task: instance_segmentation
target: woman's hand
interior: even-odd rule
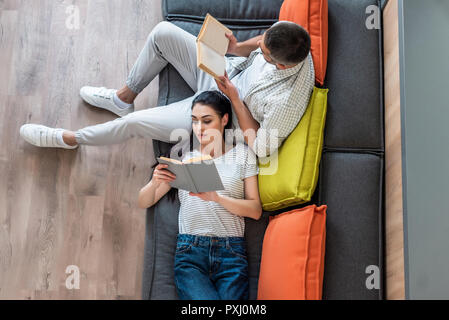
[[[176,180],[176,175],[165,169],[169,166],[165,164],[159,164],[155,169],[153,175],[153,179],[155,183],[159,185],[162,184],[167,184]]]
[[[151,181],[144,187],[140,191],[138,200],[139,208],[144,209],[148,208],[152,206],[156,203],[165,195],[170,191],[171,187],[168,182],[175,181],[176,177],[173,173],[167,170],[168,165],[159,164],[155,169]]]
[[[227,74],[226,72],[224,77],[219,77],[219,80],[215,80],[219,89],[231,100],[231,102],[236,100],[234,99],[240,99],[238,90],[230,80]]]
[[[189,195],[197,197],[203,200],[204,201],[210,201],[217,202],[218,204],[219,196],[216,191],[212,191],[214,192],[208,192],[196,193],[190,192]]]

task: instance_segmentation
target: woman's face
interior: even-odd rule
[[[223,134],[226,126],[228,122],[228,114],[226,114],[222,117],[210,106],[199,103],[196,103],[192,110],[192,127],[193,131],[201,145],[206,145],[214,141],[223,140]]]

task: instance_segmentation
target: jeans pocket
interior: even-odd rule
[[[187,252],[191,249],[193,244],[189,243],[178,243],[177,245],[175,254],[181,254]]]
[[[245,246],[241,245],[230,244],[229,247],[229,251],[234,255],[238,257],[242,258],[246,260],[247,258],[247,254]]]

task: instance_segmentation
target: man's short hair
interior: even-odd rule
[[[271,57],[274,61],[274,62],[286,65],[292,65],[297,64],[305,60],[310,51],[311,45],[311,38],[307,31],[296,23],[284,21],[280,21],[272,26],[265,34],[265,40],[264,44],[271,53]]]

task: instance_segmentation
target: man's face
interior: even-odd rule
[[[266,33],[264,33],[263,36],[262,40],[259,40],[258,45],[260,48],[266,61],[271,64],[276,65],[276,64],[271,57],[271,54],[267,47],[265,45],[265,39]]]

